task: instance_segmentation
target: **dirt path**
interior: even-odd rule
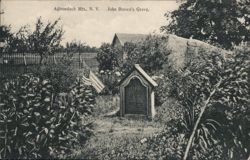
[[[151,122],[139,120],[136,120],[120,119],[116,117],[114,118],[105,118],[101,117],[103,118],[99,118],[94,121],[94,130],[95,134],[104,134],[108,133],[117,134],[123,133],[121,134],[134,134],[138,133],[143,134],[152,134],[156,132],[158,132],[163,128],[156,126],[158,125],[154,123],[156,122]]]

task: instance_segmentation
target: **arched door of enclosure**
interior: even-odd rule
[[[143,85],[139,79],[135,77],[136,78],[131,79],[129,83],[125,88],[125,114],[142,114],[147,115],[147,88]]]

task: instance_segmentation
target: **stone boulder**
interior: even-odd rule
[[[201,54],[205,54],[218,53],[223,55],[224,57],[231,53],[232,52],[216,47],[204,42],[198,40],[192,39],[188,39],[176,36],[177,35],[169,35],[171,34],[167,35],[167,40],[166,47],[170,52],[169,59],[168,63],[173,66],[176,70],[183,68],[187,62],[192,61],[193,58],[200,55]]]

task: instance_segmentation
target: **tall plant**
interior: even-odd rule
[[[0,90],[0,158],[38,158],[65,157],[65,154],[71,151],[75,144],[83,143],[90,134],[89,124],[82,124],[82,117],[91,114],[91,109],[94,103],[94,96],[91,89],[81,84],[76,83],[69,93],[58,94],[54,92],[54,88],[51,84],[49,80],[37,78],[32,75],[22,75],[16,79],[5,82],[3,82],[3,86]]]
[[[186,123],[189,130],[189,138],[183,159],[187,159],[193,144],[198,140],[203,132],[203,145],[207,148],[209,143],[209,139],[208,135],[213,132],[215,133],[220,123],[210,116],[211,119],[205,118],[209,115],[211,115],[211,110],[215,109],[216,111],[223,110],[227,123],[222,124],[227,131],[222,134],[233,133],[227,137],[234,138],[235,142],[240,141],[244,145],[244,141],[240,140],[240,138],[234,135],[234,130],[232,130],[234,119],[239,116],[243,116],[244,117],[249,116],[249,108],[248,104],[250,99],[249,94],[249,85],[248,81],[249,61],[246,54],[238,54],[234,55],[230,58],[225,59],[222,55],[216,54],[212,54],[210,55],[204,55],[196,61],[191,62],[182,75],[178,77],[178,98],[186,108],[189,108]],[[248,146],[242,145],[242,155],[245,156],[250,152]],[[231,139],[224,139],[225,144]],[[212,129],[207,128],[208,124]],[[239,128],[247,128],[243,126]],[[215,138],[219,138],[217,134]],[[228,146],[231,144],[226,144]]]

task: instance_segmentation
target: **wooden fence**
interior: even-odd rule
[[[21,54],[18,53],[14,54],[5,54],[0,56],[0,77],[11,77],[31,71],[31,69],[40,65],[40,57],[39,55],[31,54]],[[78,69],[84,68],[87,65],[91,70],[96,71],[98,68],[98,63],[96,59],[96,54],[94,53],[82,53],[80,54],[74,54],[72,58],[73,62],[73,68]],[[60,60],[64,59],[62,54],[58,54],[53,56],[49,56],[43,61],[44,63],[45,64],[57,64]]]

